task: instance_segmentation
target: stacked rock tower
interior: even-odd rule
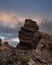
[[[18,34],[20,42],[17,47],[28,48],[26,47],[31,48],[36,48],[36,46],[38,42],[41,38],[41,35],[39,31],[39,27],[36,22],[31,20],[32,19],[26,19],[23,27],[22,26],[20,31],[19,32],[19,36]]]

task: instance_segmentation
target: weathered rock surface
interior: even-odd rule
[[[39,31],[39,27],[36,22],[33,21],[29,19],[26,19],[25,22],[24,27],[21,27],[21,30],[19,32],[19,37],[20,41],[19,45],[15,48],[11,48],[6,50],[0,50],[0,65],[52,65],[52,36],[46,33],[44,33]],[[8,44],[6,42],[5,45],[3,45],[9,48]]]
[[[29,19],[26,19],[24,25],[25,26],[20,28],[22,29],[19,31],[19,36],[20,42],[18,46],[17,47],[21,45],[22,44],[24,48],[24,45],[26,49],[26,47],[31,48],[35,48],[36,46],[36,45],[41,38],[42,35],[41,34],[39,31],[39,27],[36,22]]]

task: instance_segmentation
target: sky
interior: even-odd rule
[[[26,18],[31,19],[35,21],[36,21],[40,28],[40,31],[47,32],[47,33],[52,34],[52,0],[0,0],[0,38],[4,39],[2,40],[7,40],[10,44],[11,45],[16,46],[17,44],[18,42],[19,44],[18,31],[19,31],[21,26],[23,26],[24,22]]]

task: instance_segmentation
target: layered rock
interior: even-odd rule
[[[36,45],[39,40],[40,40],[41,36],[40,32],[38,31],[39,29],[39,27],[36,22],[29,19],[26,19],[24,25],[25,26],[20,28],[22,29],[19,31],[19,36],[20,42],[18,46],[19,48],[20,45],[24,47],[24,45],[26,49],[26,47],[33,48],[34,46],[34,49]]]

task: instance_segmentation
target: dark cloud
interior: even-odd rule
[[[2,23],[0,23],[0,32],[5,33],[17,33],[22,25],[21,21],[20,23],[19,21],[14,28],[13,28],[8,25],[8,26]]]
[[[12,44],[9,44],[15,46],[19,43],[18,40],[18,32],[20,28],[23,24],[22,22],[17,22],[16,26],[14,28],[7,24],[7,25],[1,22],[0,23],[0,37],[4,37],[5,40],[10,41],[8,42]],[[17,41],[13,41],[12,39],[14,39],[17,38]]]
[[[48,19],[43,19],[41,25],[40,26],[40,30],[44,32],[46,32],[52,34],[52,21],[51,21]]]
[[[18,32],[21,26],[23,26],[23,22],[17,22],[17,23],[14,27],[14,28],[10,26],[12,25],[8,25],[7,23],[7,25],[1,22],[0,23],[0,35],[1,37],[5,37],[5,40],[9,40],[14,38],[18,38]]]

